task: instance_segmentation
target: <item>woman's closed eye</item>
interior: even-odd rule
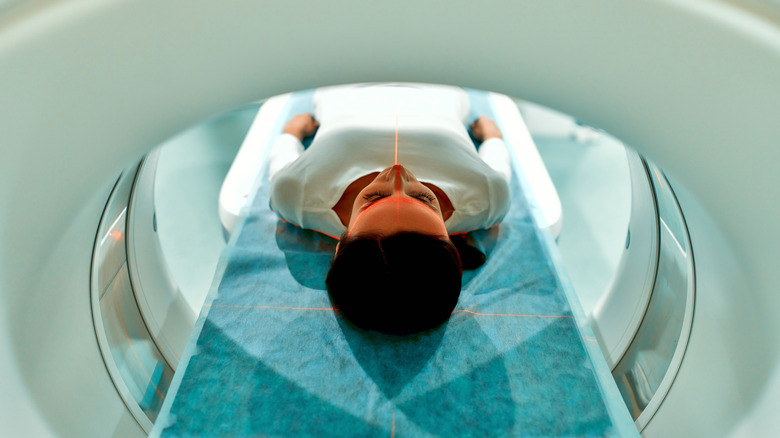
[[[373,191],[361,196],[366,202],[362,207],[362,209],[366,209],[377,202],[385,198],[392,196],[392,192],[378,191]],[[422,191],[409,193],[409,196],[414,198],[422,202],[435,211],[438,211],[435,203],[437,199],[433,194]]]
[[[429,205],[433,206],[436,200],[435,196],[429,193],[425,192],[413,192],[415,193],[410,193],[410,196],[420,200]]]
[[[374,202],[383,198],[390,196],[390,193],[378,191],[374,191],[363,195],[363,198],[367,201]]]

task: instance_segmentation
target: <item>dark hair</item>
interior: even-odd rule
[[[398,335],[408,335],[437,327],[448,319],[456,305],[460,294],[462,271],[458,251],[449,239],[414,233],[400,233],[388,237],[374,236],[342,237],[326,280],[327,289],[333,304],[349,322],[360,328]]]

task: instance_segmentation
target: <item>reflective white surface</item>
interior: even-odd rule
[[[656,225],[658,234],[657,268],[653,277],[652,292],[640,324],[629,346],[613,369],[613,375],[627,405],[640,430],[644,428],[656,412],[675,378],[687,347],[695,305],[695,289],[696,279],[693,254],[686,225],[672,187],[661,171],[651,163],[647,163],[647,177],[651,180],[657,207]]]
[[[518,101],[518,105],[538,148],[539,152],[560,196],[564,216],[561,234],[556,239],[568,273],[585,313],[590,314],[612,283],[617,272],[625,249],[626,237],[632,204],[632,184],[625,146],[617,139],[608,134],[583,125],[568,116],[526,101]]]
[[[154,193],[158,231],[163,252],[173,277],[193,314],[197,316],[213,279],[219,254],[225,246],[226,241],[217,211],[219,191],[226,174],[260,104],[254,104],[218,115],[201,124],[190,128],[161,145],[160,157],[156,166]]]

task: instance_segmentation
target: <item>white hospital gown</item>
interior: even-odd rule
[[[333,209],[350,183],[364,175],[380,171],[394,164],[396,123],[398,127],[398,162],[411,171],[420,181],[434,184],[448,196],[454,208],[453,215],[444,223],[449,233],[453,234],[491,227],[500,222],[508,211],[510,204],[509,178],[511,173],[508,153],[502,139],[492,139],[484,142],[477,151],[467,133],[465,123],[469,108],[468,97],[462,89],[442,86],[407,84],[383,84],[379,85],[358,85],[320,89],[314,95],[314,116],[321,124],[309,148],[305,150],[299,140],[290,134],[282,134],[273,145],[269,161],[270,205],[279,217],[305,228],[315,230],[334,236],[340,236],[346,229]]]

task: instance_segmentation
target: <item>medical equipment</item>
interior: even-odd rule
[[[520,96],[564,111],[612,133],[664,168],[679,200],[695,256],[696,305],[687,352],[678,358],[679,372],[665,378],[667,396],[648,402],[658,410],[640,426],[647,436],[769,435],[778,430],[775,413],[780,399],[776,310],[780,237],[773,222],[780,214],[775,194],[780,84],[776,80],[780,65],[777,9],[772,2],[671,1],[504,4],[452,3],[445,9],[416,2],[369,5],[346,3],[310,4],[305,12],[283,5],[196,2],[178,3],[61,1],[5,4],[0,20],[0,132],[2,136],[1,264],[0,357],[3,401],[0,422],[4,435],[141,436],[145,433],[119,395],[102,360],[91,319],[89,266],[100,216],[119,173],[156,145],[202,118],[252,100],[293,90],[347,82],[394,80],[457,84]],[[493,31],[473,31],[477,14]],[[132,225],[153,228],[151,218]],[[667,277],[648,275],[661,285]],[[643,236],[632,230],[631,243]]]
[[[469,427],[474,435],[501,433],[516,435],[596,434],[629,436],[635,428],[581,311],[567,305],[574,295],[556,261],[554,240],[538,228],[537,221],[547,219],[529,196],[529,185],[521,170],[512,184],[513,202],[509,216],[496,230],[475,233],[493,242],[487,263],[475,273],[467,273],[459,304],[445,328],[407,339],[377,337],[353,330],[335,317],[323,285],[329,259],[335,248],[335,240],[281,221],[268,208],[268,183],[261,165],[247,205],[218,267],[217,277],[153,431],[153,436],[191,436],[214,432],[234,436],[308,434],[315,436],[372,435],[386,433],[413,436],[433,434],[455,435]],[[266,163],[269,147],[281,131],[280,123],[303,111],[311,93],[295,93],[279,115],[270,115],[275,128],[268,136],[248,136],[242,148],[259,149],[259,163]],[[472,107],[484,101],[479,113],[520,131],[526,130],[515,105],[503,114],[495,112],[493,102],[509,98],[471,91]],[[536,151],[529,137],[504,136],[512,151],[523,148],[526,156]],[[254,124],[262,125],[268,114],[261,111]],[[513,153],[515,168],[520,168],[521,158]],[[264,145],[247,144],[260,138]],[[303,277],[295,272],[315,273]],[[525,141],[515,147],[512,140]]]

